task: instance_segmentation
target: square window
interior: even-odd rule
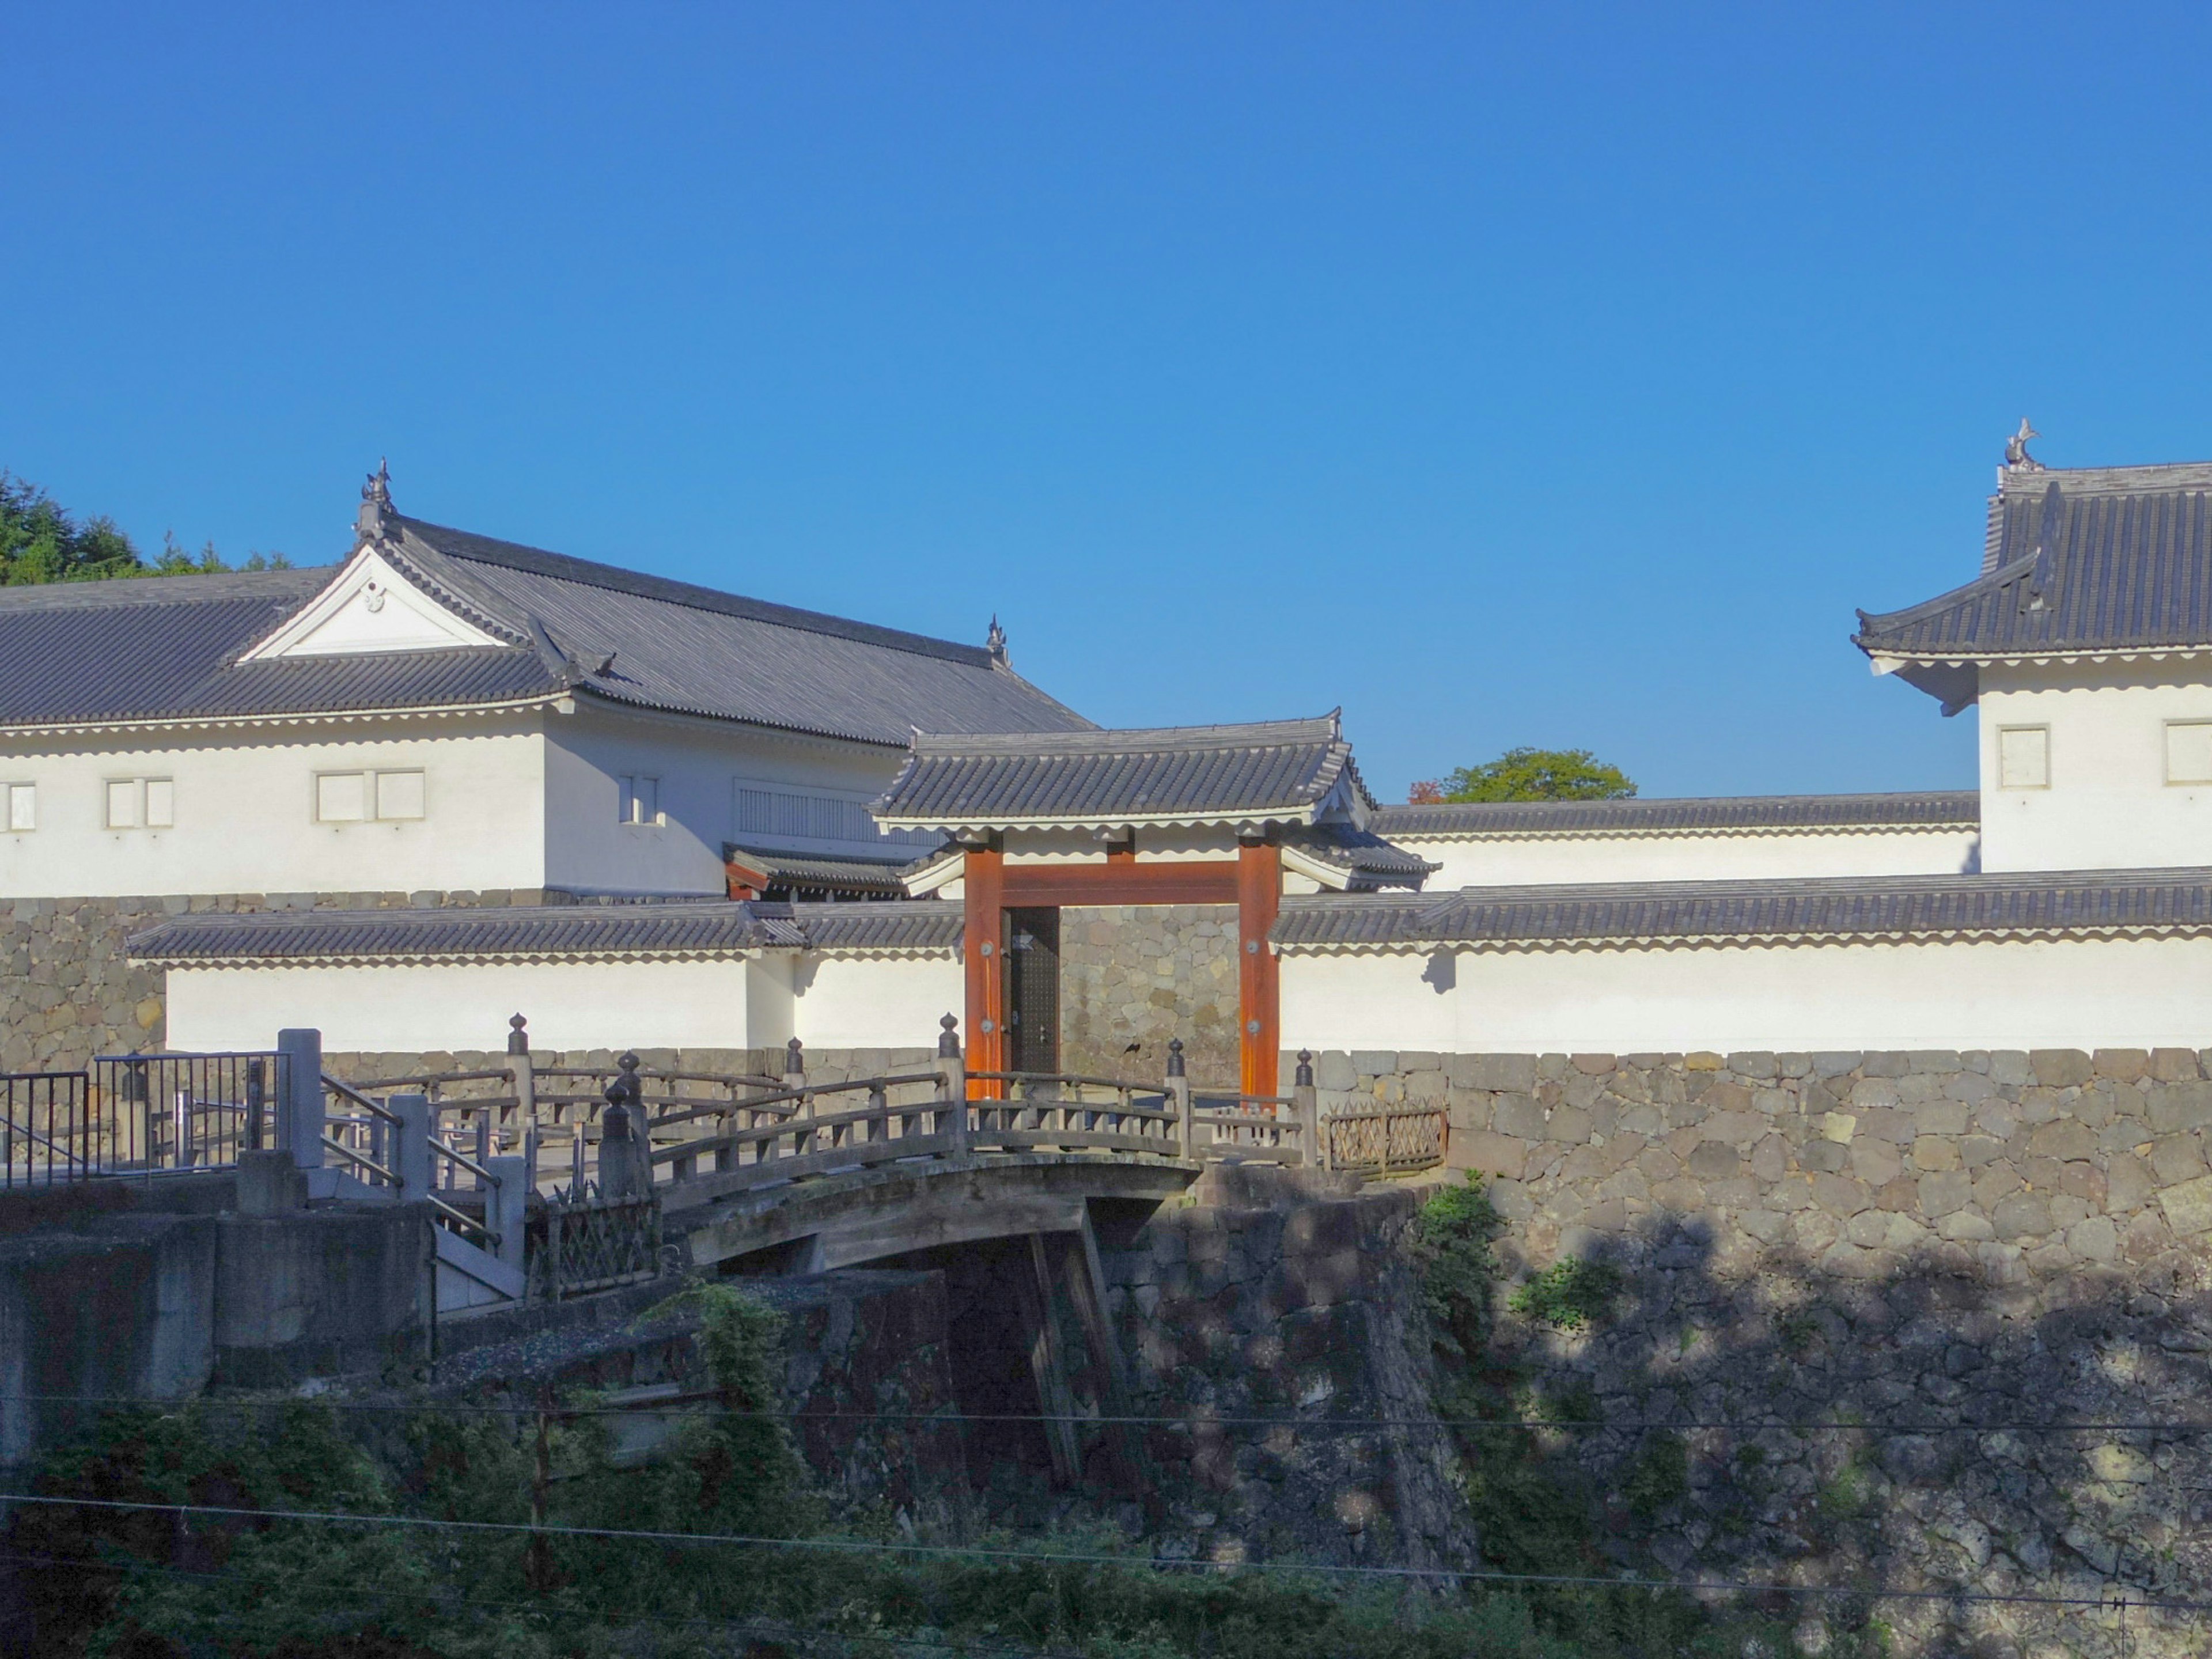
[[[149,828],[166,828],[173,826],[173,781],[167,779],[149,779],[143,782],[143,823]]]
[[[8,786],[9,830],[17,831],[27,831],[36,829],[36,791],[34,784],[19,783]]]
[[[2048,788],[2050,785],[2050,735],[2048,726],[2001,727],[1997,734],[1998,781],[2001,788]]]
[[[110,829],[137,828],[139,823],[139,784],[136,780],[110,781],[106,786],[106,824]]]
[[[378,772],[375,775],[377,817],[381,819],[422,819],[425,815],[425,773],[418,771]]]
[[[620,823],[634,825],[658,825],[663,822],[659,804],[659,780],[655,777],[641,775],[627,775],[620,778]]]
[[[2212,721],[2172,721],[2166,725],[2166,781],[2170,784],[2212,784]]]
[[[367,775],[358,772],[319,775],[316,780],[316,816],[319,821],[337,823],[362,821],[367,815]]]

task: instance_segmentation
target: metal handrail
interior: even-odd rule
[[[325,1087],[364,1108],[386,1121],[396,1126],[404,1122],[398,1115],[356,1087],[325,1073],[321,1076]]]
[[[453,1165],[475,1176],[483,1185],[489,1187],[497,1185],[498,1182],[485,1167],[472,1158],[449,1146],[436,1134],[429,1136],[428,1143],[434,1155],[444,1158]]]
[[[398,1176],[392,1170],[374,1162],[364,1154],[325,1133],[321,1137],[322,1144],[326,1150],[337,1152],[351,1163],[380,1178],[386,1183],[396,1188],[401,1184]]]

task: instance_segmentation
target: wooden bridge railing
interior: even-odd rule
[[[905,1159],[1036,1152],[1270,1163],[1395,1176],[1442,1164],[1448,1134],[1443,1107],[1392,1106],[1321,1115],[1310,1054],[1301,1054],[1292,1091],[1267,1097],[1194,1092],[1186,1075],[1182,1041],[1170,1041],[1165,1079],[1158,1085],[1080,1074],[966,1071],[952,1015],[942,1020],[934,1061],[900,1071],[842,1080],[810,1080],[800,1042],[787,1044],[785,1076],[647,1067],[630,1053],[604,1066],[538,1065],[530,1053],[524,1019],[511,1020],[506,1066],[356,1081],[344,1087],[356,1102],[392,1090],[427,1094],[439,1127],[443,1179],[453,1188],[503,1151],[526,1158],[533,1188],[550,1194],[611,1193],[625,1184],[674,1187],[710,1179],[715,1194],[729,1194]],[[635,1172],[610,1180],[609,1136],[630,1141]],[[623,1107],[618,1131],[608,1117],[611,1104]]]

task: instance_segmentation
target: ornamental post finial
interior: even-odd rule
[[[2031,456],[2027,448],[2027,442],[2042,435],[2033,429],[2027,418],[2023,416],[2016,433],[2008,439],[2005,448],[2004,466],[2008,471],[2033,472],[2046,470],[2044,465]]]
[[[389,520],[394,515],[389,488],[388,461],[381,458],[376,471],[368,475],[362,490],[362,503],[357,516],[356,526],[359,536],[364,541],[380,539],[386,532]]]

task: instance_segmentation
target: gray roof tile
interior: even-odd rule
[[[356,961],[394,963],[476,958],[715,956],[764,949],[867,950],[948,948],[958,945],[961,907],[933,901],[861,901],[852,903],[794,904],[702,900],[623,904],[187,915],[173,918],[130,939],[128,948],[135,961],[166,964]]]
[[[988,650],[751,599],[401,518],[401,550],[520,631],[538,623],[568,658],[578,688],[618,702],[732,718],[777,727],[902,746],[918,725],[955,732],[1085,730],[1090,723],[994,660]],[[611,651],[616,659],[606,674],[588,672]]]
[[[1378,835],[1339,822],[1293,829],[1285,834],[1283,841],[1351,878],[1354,888],[1401,887],[1418,889],[1440,866],[1395,845]]]
[[[914,733],[908,759],[874,810],[880,820],[944,829],[1047,823],[1103,827],[1125,823],[1310,820],[1332,796],[1352,795],[1370,805],[1334,713],[1318,719],[1211,726],[988,734]]]
[[[1723,798],[1634,798],[1608,800],[1458,803],[1382,806],[1370,817],[1370,826],[1382,836],[1407,838],[1508,836],[1568,832],[1695,831],[1741,829],[1899,828],[1944,825],[1974,826],[1979,822],[1979,793],[1968,790],[1877,793]]]
[[[770,885],[782,889],[824,890],[888,896],[902,896],[905,891],[900,872],[911,861],[912,847],[900,846],[878,858],[760,850],[731,843],[724,845],[724,860],[737,861],[768,877]]]
[[[1286,898],[1273,938],[1285,949],[1422,948],[1659,939],[1884,937],[2212,929],[2212,867],[2153,871],[1471,888],[1430,896],[1349,895]]]
[[[1906,609],[1879,615],[1863,611],[1856,642],[1869,653],[1938,665],[2025,654],[2212,646],[2212,464],[2081,470],[2007,471],[1993,501],[1983,574],[1962,587]],[[1972,690],[1966,681],[1908,672],[1906,678],[1955,705]]]
[[[1089,723],[976,648],[750,599],[392,516],[382,547],[398,566],[507,645],[470,649],[236,663],[236,657],[311,600],[334,576],[333,568],[0,589],[0,726],[474,706],[578,692],[611,701],[901,747],[921,724],[955,731],[1083,729]]]

